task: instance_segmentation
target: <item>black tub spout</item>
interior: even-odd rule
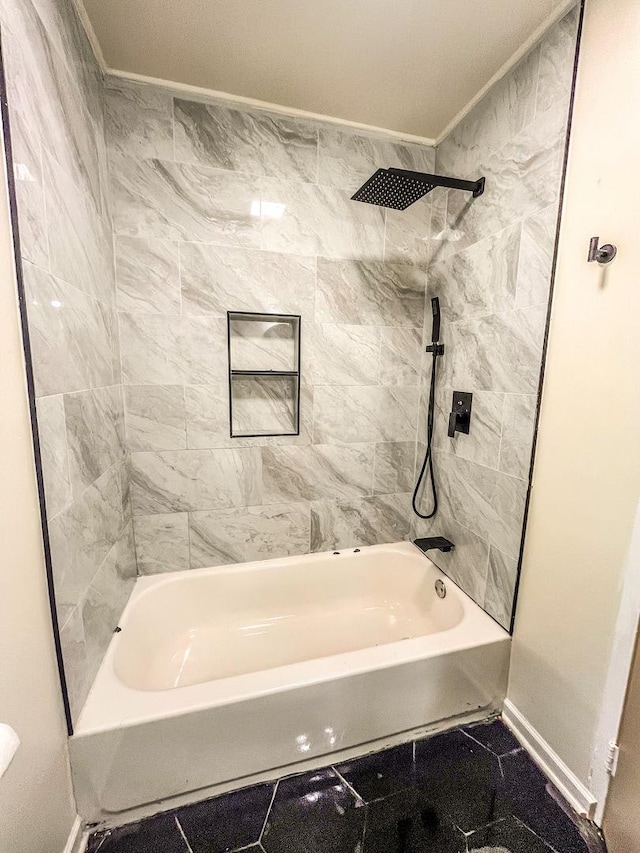
[[[443,537],[438,536],[434,537],[420,538],[413,541],[417,547],[425,553],[430,550],[436,549],[445,552],[450,552],[455,547],[454,543]]]

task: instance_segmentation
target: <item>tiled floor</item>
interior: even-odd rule
[[[607,853],[595,826],[574,816],[499,719],[460,728],[334,766],[233,792],[117,829],[94,833],[89,842],[88,853],[221,853],[243,849],[251,853],[488,853]]]

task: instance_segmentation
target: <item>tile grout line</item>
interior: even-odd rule
[[[193,851],[181,825],[179,819],[177,815],[174,815],[174,819],[179,832],[183,839],[187,848],[188,853],[193,853]]]
[[[40,165],[40,171],[42,186],[42,209],[46,244],[47,272],[51,273],[51,244],[49,230],[49,217],[47,214],[47,182],[45,178],[44,147],[41,139],[38,137],[38,153]],[[22,263],[26,259],[22,255]]]
[[[340,773],[335,765],[330,765],[330,769],[334,772],[343,783],[351,792],[355,796],[357,800],[366,805],[365,801],[363,799],[345,777]]]
[[[262,846],[261,844],[267,825],[268,821],[278,789],[281,780],[277,779],[275,783],[273,792],[265,817],[260,834],[258,838],[256,843]]]

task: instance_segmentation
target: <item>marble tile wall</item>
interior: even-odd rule
[[[22,258],[29,323],[56,598],[67,682],[74,720],[79,712],[133,584],[136,570],[125,441],[124,406],[121,385],[111,220],[106,181],[107,163],[103,121],[103,82],[72,3],[63,0],[0,0],[0,22],[9,107]]]
[[[0,0],[23,255],[50,533],[65,665],[74,717],[79,711],[136,575],[396,540],[429,532],[450,536],[458,547],[440,563],[495,618],[507,625],[512,604],[540,366],[576,19],[568,15],[455,129],[438,150],[313,122],[174,97],[161,89],[102,79],[68,0]],[[226,340],[227,310],[301,314],[302,320],[301,432],[299,436],[255,439],[229,437]],[[421,353],[428,312],[427,294],[441,296],[446,353],[437,402],[436,458],[442,509],[434,525],[415,523],[409,507],[417,457],[422,451],[428,370]],[[352,203],[349,196],[379,166],[391,166],[488,179],[486,195],[472,204],[464,193],[434,192],[404,213]],[[452,389],[474,391],[474,429],[451,442],[444,431]]]
[[[131,454],[131,490],[138,569],[141,574],[398,540],[409,536],[409,493],[412,489],[420,395],[421,351],[431,208],[429,200],[415,206],[402,223],[395,212],[352,202],[349,197],[378,166],[396,165],[432,172],[435,149],[355,133],[327,125],[172,97],[162,90],[107,80],[105,114],[115,237],[116,281],[127,446]],[[301,435],[276,438],[229,438],[226,323],[227,310],[301,314]],[[236,356],[261,367],[267,350],[274,366],[289,367],[290,345],[246,339]],[[272,382],[254,390],[255,403],[285,421],[275,402],[279,386]]]
[[[440,297],[445,356],[439,363],[439,384],[436,402],[435,457],[440,503],[439,515],[431,521],[412,520],[412,533],[445,535],[457,545],[449,554],[434,553],[434,560],[502,625],[510,626],[531,454],[556,226],[578,15],[575,8],[545,36],[508,76],[499,82],[437,149],[436,171],[471,179],[486,175],[487,187],[483,196],[472,202],[464,193],[441,192],[433,198],[431,256],[428,271],[428,296]],[[474,393],[471,434],[448,438],[446,429],[454,390]],[[424,364],[423,385],[429,381],[431,365]],[[424,427],[418,436],[419,454],[423,452]]]

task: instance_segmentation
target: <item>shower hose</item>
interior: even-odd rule
[[[432,450],[432,443],[434,424],[434,414],[436,379],[438,353],[434,346],[428,405],[426,441],[426,449],[420,472],[418,476],[412,498],[412,504],[413,510],[417,516],[423,519],[430,519],[436,515],[438,506],[437,492],[434,473]],[[426,514],[421,513],[417,506],[418,495],[427,469],[433,498],[432,510]]]

